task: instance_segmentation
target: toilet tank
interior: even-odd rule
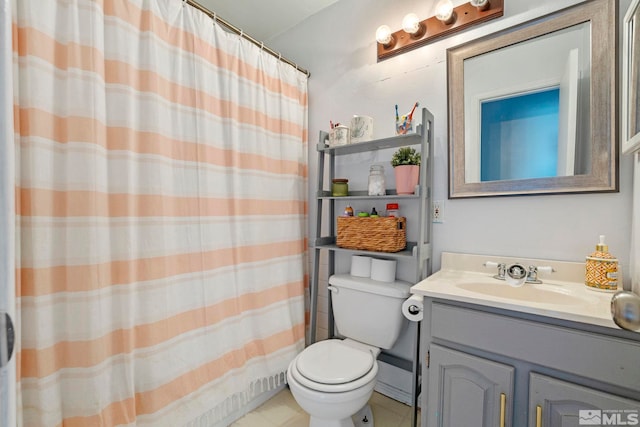
[[[383,349],[390,349],[394,345],[407,321],[402,312],[401,308],[404,301],[409,297],[411,284],[403,281],[387,282],[380,282],[368,278],[356,277],[346,274],[338,274],[330,277],[329,281],[331,292],[333,312],[336,327],[339,334],[351,339]]]

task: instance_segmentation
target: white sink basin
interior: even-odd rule
[[[596,302],[596,298],[590,298],[590,296],[581,294],[570,288],[558,285],[546,284],[526,284],[520,287],[513,287],[504,282],[493,279],[496,283],[486,282],[464,283],[455,283],[454,286],[467,291],[484,295],[490,295],[495,297],[534,303],[542,303],[552,305],[582,305]]]
[[[504,281],[493,278],[494,272],[488,271],[483,265],[487,256],[447,253],[443,260],[443,268],[439,271],[412,287],[411,292],[428,297],[470,303],[573,321],[617,328],[611,317],[610,306],[612,294],[591,290],[584,285],[584,264],[554,261],[526,260],[523,265],[551,265],[555,271],[552,278],[549,274],[541,276],[542,284],[525,284],[519,287],[513,287]],[[501,259],[488,259],[493,262]]]

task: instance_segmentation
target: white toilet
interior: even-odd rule
[[[343,274],[330,276],[329,288],[332,293],[333,314],[338,333],[347,338],[321,341],[306,348],[290,363],[287,373],[287,380],[292,394],[297,402],[310,416],[310,427],[354,427],[351,416],[358,412],[369,400],[373,392],[378,371],[377,357],[381,349],[390,349],[398,338],[406,321],[401,310],[402,304],[409,296],[410,283],[398,281],[388,283]]]

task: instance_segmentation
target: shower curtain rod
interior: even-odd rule
[[[257,40],[244,32],[244,31],[218,16],[217,14],[211,11],[200,4],[193,0],[184,0],[186,3],[204,13],[217,22],[223,25],[236,34],[246,39],[270,54],[278,58],[279,60],[288,64],[310,77],[310,72],[307,70],[300,67],[295,63],[285,58],[279,53],[264,45],[264,43]]]

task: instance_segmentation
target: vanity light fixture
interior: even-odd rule
[[[440,0],[436,6],[434,16],[421,21],[415,13],[410,13],[405,16],[402,22],[402,29],[394,32],[386,25],[382,25],[376,30],[377,50],[377,57],[379,61],[398,55],[481,23],[503,16],[503,5],[505,0],[472,0],[454,8],[452,0]]]

